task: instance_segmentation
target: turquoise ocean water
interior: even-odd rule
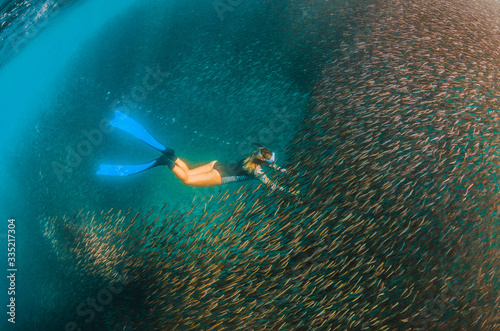
[[[0,270],[8,276],[8,219],[15,219],[15,295],[8,294],[10,278],[0,277],[0,330],[69,330],[75,321],[82,330],[159,330],[252,329],[315,330],[346,329],[442,330],[494,328],[499,325],[498,280],[498,163],[497,113],[499,96],[498,4],[483,0],[468,4],[456,1],[413,1],[169,0],[0,1]],[[108,127],[116,109],[126,112],[193,168],[214,160],[237,161],[253,151],[253,141],[275,150],[279,164],[289,166],[301,188],[298,197],[265,196],[265,189],[247,199],[238,194],[239,184],[209,188],[194,188],[181,184],[165,166],[126,179],[95,175],[101,163],[139,164],[158,158],[158,152],[124,132]],[[231,215],[221,216],[217,213],[245,211],[258,226],[217,238],[235,250],[218,256],[225,246],[203,243],[208,255],[198,245],[184,260],[160,255],[181,251],[192,238],[181,232],[164,232],[180,240],[142,254],[136,250],[168,235],[147,235],[134,247],[101,239],[127,228],[92,223],[84,214],[126,211],[143,215],[162,208],[168,216],[194,211],[191,217],[213,216],[211,222],[230,225]],[[98,281],[113,279],[131,265],[144,273],[127,286],[125,293],[88,322],[80,305],[104,288]],[[8,321],[7,305],[14,296],[16,324]],[[209,198],[229,193],[223,204],[208,203]],[[78,222],[79,231],[61,220],[65,216]],[[195,259],[199,256],[218,262],[208,267]],[[206,308],[214,309],[214,316],[199,316]],[[250,192],[259,185],[256,181],[246,183]],[[166,280],[180,286],[169,292]],[[131,255],[113,255],[116,247]],[[210,236],[220,230],[206,227]],[[169,219],[189,220],[186,215]]]

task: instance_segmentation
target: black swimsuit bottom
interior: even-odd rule
[[[222,180],[222,184],[234,182],[238,182],[248,180],[255,179],[255,177],[248,174],[243,168],[243,160],[233,163],[228,163],[216,161],[213,168],[218,171],[221,176]]]

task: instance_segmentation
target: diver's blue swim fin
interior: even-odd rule
[[[175,166],[175,162],[171,158],[166,155],[162,155],[161,157],[157,159],[147,163],[138,165],[100,165],[100,169],[95,173],[101,175],[114,176],[127,176],[139,173],[160,165],[167,165],[171,170]]]
[[[141,140],[152,147],[165,154],[174,154],[173,150],[164,146],[159,142],[140,124],[131,118],[116,109],[115,114],[115,118],[109,123],[113,126],[127,132],[132,135]]]

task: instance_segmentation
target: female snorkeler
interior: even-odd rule
[[[193,169],[189,169],[185,162],[175,156],[174,150],[167,148],[160,143],[153,137],[137,122],[119,111],[115,111],[115,118],[109,123],[113,126],[121,129],[131,134],[161,152],[162,156],[157,159],[145,164],[137,165],[101,165],[97,174],[115,176],[126,176],[138,173],[160,165],[167,165],[177,177],[186,185],[202,187],[206,187],[254,179],[258,179],[273,190],[284,190],[284,188],[274,183],[268,179],[263,170],[263,167],[268,166],[282,172],[287,172],[275,164],[276,156],[272,151],[257,144],[259,148],[249,156],[236,163],[225,163],[217,161],[213,161],[205,165]]]

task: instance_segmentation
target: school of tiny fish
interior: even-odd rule
[[[420,0],[404,1],[373,1],[345,32],[355,41],[342,46],[338,59],[326,65],[314,91],[314,104],[287,152],[288,175],[274,175],[281,184],[300,189],[298,196],[248,186],[232,187],[217,196],[206,197],[185,214],[169,210],[170,205],[143,217],[129,212],[81,213],[74,217],[43,219],[45,234],[59,259],[67,266],[68,272],[91,287],[126,275],[129,281],[124,291],[96,321],[97,329],[150,330],[488,330],[500,329],[499,176],[500,155],[499,108],[500,84],[500,6],[492,1]]]

